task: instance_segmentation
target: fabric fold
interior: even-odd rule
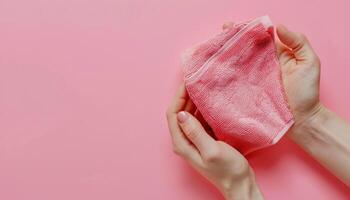
[[[294,119],[289,107],[284,91],[281,74],[274,41],[274,28],[268,16],[264,16],[259,18],[235,25],[231,28],[197,45],[186,51],[183,57],[183,66],[185,85],[190,97],[214,132],[215,136],[220,140],[224,141],[236,148],[244,154],[269,146],[278,142],[294,123]]]

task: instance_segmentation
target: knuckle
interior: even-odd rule
[[[177,155],[182,156],[184,153],[182,149],[177,146],[173,146],[173,152]]]
[[[187,137],[191,140],[196,140],[198,136],[198,133],[199,131],[197,127],[190,127],[192,126],[188,127],[186,132],[185,132]]]
[[[205,154],[205,158],[206,162],[218,162],[216,161],[221,160],[221,155],[219,150],[217,149],[211,149]]]
[[[310,57],[310,63],[312,67],[320,67],[321,63],[320,59],[317,55],[313,53]]]
[[[307,42],[308,41],[306,36],[302,33],[297,33],[297,35],[301,42]]]
[[[239,175],[240,173],[240,175],[244,174],[248,174],[252,172],[248,163],[246,162],[241,162],[237,163],[237,164],[235,168],[235,172]]]

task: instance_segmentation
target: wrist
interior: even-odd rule
[[[320,137],[321,130],[323,126],[330,117],[331,113],[323,104],[318,104],[314,109],[299,120],[298,119],[293,127],[292,126],[291,132],[289,135],[293,140],[299,144],[301,144],[304,146],[308,145],[316,140]]]
[[[229,187],[226,188],[222,190],[222,193],[226,200],[260,200],[264,199],[255,180],[254,175],[250,175],[252,176],[248,177],[241,181],[237,183],[233,184]]]

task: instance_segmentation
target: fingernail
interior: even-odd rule
[[[232,27],[233,27],[234,23],[229,21],[227,22],[225,22],[222,27],[224,33],[225,33],[229,32]]]
[[[184,123],[188,118],[188,114],[184,111],[182,111],[177,114],[177,118],[180,123]]]

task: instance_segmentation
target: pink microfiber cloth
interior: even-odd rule
[[[210,39],[188,50],[184,55],[183,60],[186,88],[190,97],[218,139],[230,144],[244,154],[269,146],[278,142],[294,123],[293,116],[289,108],[284,92],[278,58],[274,41],[274,28],[267,15],[244,23],[240,23]]]

